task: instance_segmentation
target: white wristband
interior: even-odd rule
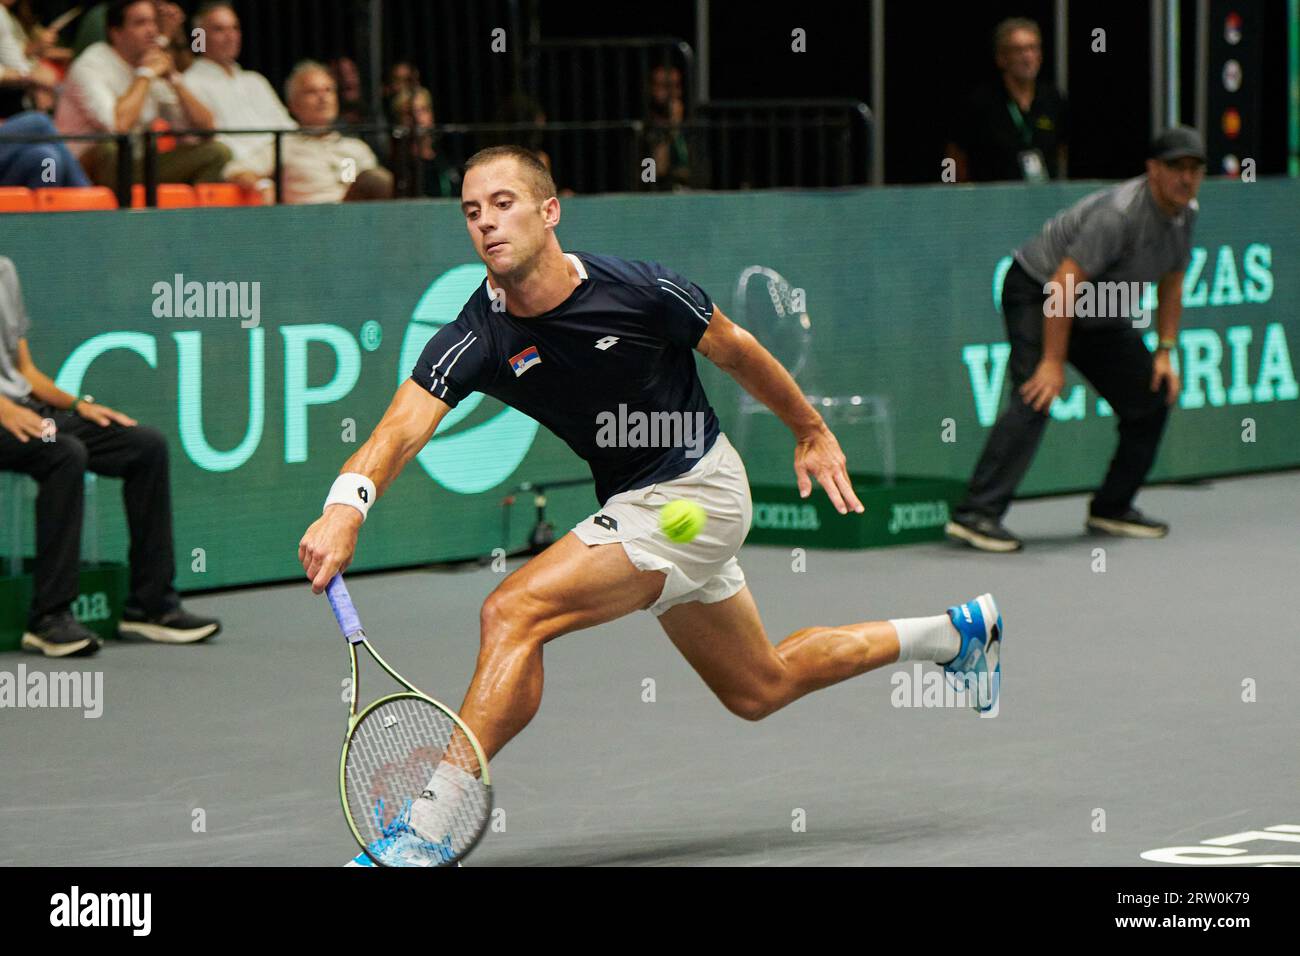
[[[344,504],[355,508],[361,512],[364,520],[371,505],[376,497],[376,489],[374,483],[366,476],[356,473],[345,473],[338,476],[332,486],[323,509],[335,504]]]

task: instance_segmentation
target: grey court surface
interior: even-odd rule
[[[1166,541],[1123,541],[1083,536],[1083,497],[1018,503],[1007,522],[1029,540],[1022,554],[992,557],[939,544],[859,552],[811,552],[803,574],[781,548],[746,547],[740,556],[773,640],[801,626],[933,613],[990,589],[1005,617],[1003,700],[998,717],[983,720],[968,710],[895,707],[889,667],[815,694],[756,724],[727,714],[674,650],[648,613],[558,640],[546,649],[546,687],[541,713],[493,764],[500,832],[490,832],[466,865],[1154,865],[1140,853],[1300,822],[1300,644],[1295,603],[1300,587],[1300,475],[1290,473],[1144,491],[1139,504],[1175,526]],[[328,608],[304,586],[284,585],[191,599],[193,608],[222,616],[226,631],[208,646],[172,647],[114,642],[89,661],[54,663],[30,655],[0,654],[0,668],[99,669],[104,673],[104,713],[98,720],[65,710],[0,710],[0,864],[340,866],[356,852],[337,805],[337,758],[347,711],[340,694],[347,656]],[[351,591],[375,645],[418,686],[457,705],[476,659],[478,606],[501,576],[474,567],[356,576]],[[1241,843],[1243,851],[1300,856],[1292,841]],[[363,698],[387,686],[371,669]],[[1096,547],[1105,547],[1105,572],[1093,571]],[[654,680],[655,702],[644,702],[644,680]],[[1242,701],[1246,679],[1254,680],[1254,702]],[[207,831],[193,832],[199,808]]]

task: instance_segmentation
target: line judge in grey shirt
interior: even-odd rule
[[[1119,443],[1103,483],[1091,501],[1086,526],[1089,530],[1130,537],[1163,538],[1169,526],[1138,511],[1132,501],[1152,466],[1169,411],[1182,386],[1169,357],[1177,339],[1183,282],[1197,210],[1196,197],[1205,172],[1205,149],[1197,131],[1179,126],[1161,134],[1152,141],[1144,175],[1089,195],[1051,219],[1039,234],[1017,249],[1003,285],[1002,304],[1011,349],[1008,366],[1012,387],[1009,403],[994,425],[972,476],[967,494],[945,529],[950,538],[989,552],[1019,551],[1023,543],[1002,525],[1003,516],[1040,443],[1050,405],[1063,389],[1067,359],[1097,390],[1118,417]],[[1146,348],[1133,314],[1099,315],[1122,300],[1101,283],[1121,283],[1132,292],[1156,283],[1159,343],[1154,355]],[[1072,294],[1091,295],[1090,309]]]

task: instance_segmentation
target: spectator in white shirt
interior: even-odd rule
[[[336,84],[328,69],[320,63],[306,61],[296,66],[287,82],[287,94],[291,113],[301,126],[311,132],[286,135],[282,146],[284,202],[292,203],[323,203],[392,198],[393,178],[390,172],[380,166],[371,148],[359,139],[342,136],[329,128],[335,124],[339,110]]]
[[[242,69],[237,61],[241,51],[242,37],[239,18],[229,3],[215,2],[203,6],[194,21],[203,32],[206,50],[184,74],[190,89],[212,110],[217,130],[254,129],[293,129],[297,126],[268,81],[259,73]],[[229,148],[233,157],[224,170],[225,179],[251,191],[265,186],[273,175],[274,159],[274,136],[218,135],[217,139]]]
[[[160,48],[155,4],[149,0],[117,0],[109,6],[106,19],[109,42],[92,44],[72,64],[56,113],[56,126],[65,134],[138,132],[149,128],[159,119],[174,128],[214,129],[212,112],[187,88],[170,55]],[[230,149],[213,139],[179,143],[172,150],[158,153],[158,181],[183,183],[222,182],[222,170],[230,158]],[[84,142],[71,145],[92,181],[116,189],[118,159],[115,141],[92,145]],[[142,151],[138,143],[135,152],[135,176],[142,176]]]
[[[54,44],[47,31],[41,30],[38,25],[29,31],[14,12],[17,0],[0,0],[0,120],[22,111],[29,105],[33,108],[46,108],[52,101],[53,91],[59,80],[58,74],[49,64],[41,62],[41,57]],[[23,102],[30,97],[31,103]]]

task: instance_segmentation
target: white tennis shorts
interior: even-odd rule
[[[656,616],[683,602],[716,603],[734,595],[745,585],[745,577],[735,557],[747,535],[752,518],[752,503],[748,479],[741,457],[722,432],[709,452],[689,471],[670,480],[615,494],[601,509],[571,529],[587,545],[619,542],[637,569],[667,572],[663,591],[649,609]],[[673,499],[686,499],[702,506],[708,519],[703,530],[689,543],[672,542],[659,528],[659,510]]]

